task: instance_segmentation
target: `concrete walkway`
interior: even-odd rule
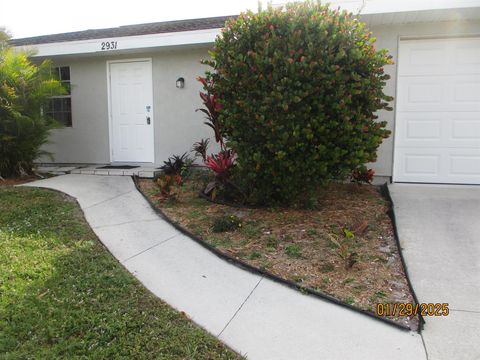
[[[450,313],[447,317],[426,317],[425,329],[422,333],[427,351],[429,360],[445,359],[466,360],[480,359],[480,186],[475,186],[394,184],[389,186],[393,201],[400,241],[412,284],[421,303],[449,303]]]
[[[426,358],[421,337],[417,333],[403,331],[330,303],[305,295],[269,280],[245,271],[222,260],[173,228],[159,217],[137,191],[131,178],[71,174],[38,181],[28,185],[59,190],[76,198],[83,210],[87,220],[99,238],[118,260],[151,291],[177,309],[185,312],[191,319],[237,351],[250,359],[275,360],[343,359],[378,360],[406,359],[413,360]]]

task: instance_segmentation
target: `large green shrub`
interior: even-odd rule
[[[382,90],[389,76],[384,73],[383,65],[392,63],[386,50],[375,51],[375,39],[352,14],[331,9],[316,2],[288,4],[284,9],[271,7],[256,14],[248,12],[228,22],[215,43],[210,60],[203,61],[214,69],[206,74],[205,88],[219,99],[221,105],[218,118],[221,131],[228,144],[237,154],[237,182],[240,178],[253,192],[255,200],[265,203],[289,203],[308,200],[321,185],[329,180],[346,176],[359,165],[375,160],[377,148],[389,133],[385,128],[385,122],[376,122],[376,111],[388,108],[387,101],[392,100]]]
[[[38,65],[31,63],[26,52],[17,52],[7,47],[0,51],[0,176],[4,177],[21,175],[32,172],[33,162],[38,156],[42,155],[41,146],[47,141],[49,132],[52,128],[60,126],[56,121],[44,115],[42,110],[51,96],[63,94],[65,90],[60,83],[51,76],[51,65],[47,60]]]

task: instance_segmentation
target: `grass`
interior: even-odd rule
[[[184,315],[176,311],[154,296],[120,265],[100,243],[85,221],[82,213],[77,204],[69,198],[58,193],[40,189],[0,187],[0,359],[48,359],[61,358],[104,359],[117,358],[150,359],[236,359],[241,358],[215,338],[196,326]]]
[[[345,303],[349,305],[350,305],[354,304],[354,300],[353,297],[348,297],[345,299]]]
[[[318,289],[322,292],[367,311],[375,308],[377,302],[413,302],[395,241],[392,222],[388,215],[390,204],[375,186],[336,183],[319,190],[315,209],[274,208],[235,208],[210,202],[198,196],[205,180],[194,175],[185,180],[178,197],[173,201],[158,196],[159,190],[152,181],[145,179],[139,181],[140,189],[171,219],[226,254],[286,280],[290,280],[312,289]],[[408,319],[410,327],[415,328],[418,319]],[[405,318],[392,319],[405,324]],[[198,215],[192,217],[192,209]]]
[[[302,254],[302,251],[299,245],[294,244],[290,244],[290,245],[285,246],[285,253],[290,257],[297,258],[301,258]]]

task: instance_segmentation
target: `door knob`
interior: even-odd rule
[[[151,119],[148,115],[146,119],[147,120],[147,124],[150,125],[151,121]]]

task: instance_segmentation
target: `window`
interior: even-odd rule
[[[72,127],[71,95],[70,78],[70,67],[57,67],[52,69],[54,74],[64,86],[68,90],[66,95],[52,97],[47,107],[46,114],[52,117],[62,124],[67,127]]]

